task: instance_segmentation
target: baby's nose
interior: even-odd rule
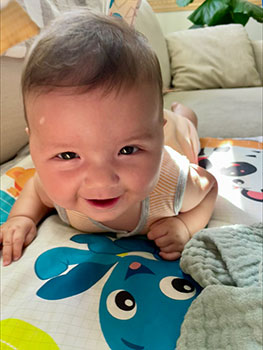
[[[92,166],[87,169],[87,172],[85,180],[87,185],[90,187],[95,188],[101,188],[116,185],[119,181],[119,177],[117,173],[113,167],[109,165],[101,165],[99,166]]]

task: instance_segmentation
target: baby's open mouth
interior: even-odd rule
[[[98,208],[110,208],[114,206],[118,201],[121,198],[119,197],[114,197],[116,198],[102,199],[88,199],[87,201],[94,206]]]

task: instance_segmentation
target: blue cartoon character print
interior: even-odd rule
[[[118,264],[111,274],[110,279],[106,282],[102,291],[100,303],[100,320],[102,329],[106,340],[112,349],[174,349],[177,340],[180,334],[180,327],[186,312],[197,292],[197,287],[190,279],[185,277],[179,267],[179,261],[172,263],[163,263],[159,261],[146,259],[141,257],[127,256],[122,264]]]
[[[132,238],[113,239],[102,235],[86,234],[74,235],[71,240],[78,243],[88,245],[88,249],[84,250],[66,247],[55,248],[45,252],[38,257],[35,266],[35,272],[39,278],[49,280],[36,292],[39,297],[50,300],[62,299],[84,292],[90,288],[106,274],[111,268],[111,272],[102,288],[99,307],[99,314],[101,329],[105,339],[111,350],[118,350],[140,349],[149,350],[174,350],[180,333],[180,328],[188,308],[201,291],[201,287],[188,275],[184,274],[180,268],[179,261],[165,261],[160,258],[157,250],[153,243],[144,239]],[[68,271],[69,265],[76,265]]]

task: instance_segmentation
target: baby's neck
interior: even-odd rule
[[[131,232],[132,231],[136,228],[139,222],[141,215],[141,211],[142,203],[138,202],[134,206],[130,208],[124,213],[119,217],[117,219],[101,222],[102,224],[115,230],[123,230]]]

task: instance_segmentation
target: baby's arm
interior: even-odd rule
[[[40,193],[40,187],[37,175],[36,175],[28,181],[21,192],[12,209],[6,222],[1,226],[0,235],[0,242],[3,246],[3,265],[5,266],[10,264],[14,260],[18,260],[21,256],[23,247],[29,245],[35,237],[37,232],[36,226],[41,219],[50,211],[51,203],[49,207],[48,201],[43,201],[43,194]]]
[[[191,163],[190,167],[182,206],[180,213],[176,216],[162,219],[156,222],[152,225],[148,234],[148,238],[154,240],[156,245],[161,249],[160,256],[167,260],[173,260],[179,258],[184,247],[184,246],[194,234],[206,226],[212,214],[217,194],[217,183],[213,175],[197,165]]]

